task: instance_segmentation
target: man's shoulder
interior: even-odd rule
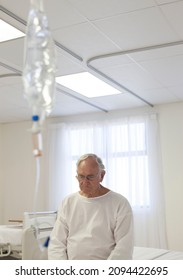
[[[110,191],[111,197],[112,197],[116,199],[123,200],[124,200],[124,201],[128,199],[120,193],[116,192],[112,190]]]
[[[77,198],[78,196],[78,192],[74,192],[76,193],[72,193],[68,195],[64,198],[63,202],[66,202]]]
[[[66,196],[65,197],[60,204],[59,208],[59,212],[60,211],[68,207],[69,207],[69,206],[74,204],[74,201],[76,201],[78,196],[78,195],[77,191],[76,193],[73,193]]]
[[[127,198],[123,195],[117,192],[113,191],[111,191],[110,194],[113,201],[117,204],[125,205],[131,208],[131,206]]]

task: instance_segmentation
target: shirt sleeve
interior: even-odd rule
[[[50,238],[48,249],[48,259],[51,260],[66,260],[68,259],[67,252],[67,243],[68,229],[64,216],[63,208],[61,205],[61,209],[58,213],[58,216],[52,232]]]
[[[114,231],[114,236],[116,244],[116,245],[112,251],[108,258],[108,260],[131,260],[133,255],[134,240],[133,225],[133,215],[131,207],[128,202],[127,200],[125,206],[126,207],[120,207],[120,208],[117,215],[116,224]]]

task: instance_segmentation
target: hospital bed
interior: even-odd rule
[[[10,256],[17,258],[21,258],[21,254],[22,248],[21,243],[22,235],[22,231],[23,229],[22,224],[17,224],[19,225],[0,225],[0,258],[4,258]]]
[[[19,258],[26,260],[31,260],[40,259],[47,260],[47,248],[50,234],[56,219],[57,212],[51,211],[53,212],[25,212],[24,215],[23,224],[21,225],[0,226],[0,257],[14,255],[16,254]],[[133,260],[183,260],[183,251],[176,251],[156,248],[140,247],[134,246]]]
[[[133,260],[183,260],[183,251],[176,251],[161,249],[156,248],[140,247],[134,247]],[[27,240],[25,243],[28,245],[28,248],[25,247],[25,249],[23,253],[23,259],[29,260],[34,259],[40,260],[41,259],[45,260],[48,259],[47,252],[47,247],[41,249],[34,236],[34,233],[29,229],[26,236]],[[29,246],[32,245],[32,247]]]
[[[39,245],[42,242],[46,242],[46,240],[50,234],[56,219],[57,212],[53,211],[48,211],[50,212],[24,212],[23,222],[19,224],[11,225],[0,225],[0,259],[9,257],[13,257],[17,259],[22,259],[22,251],[25,251],[21,248],[26,244],[23,244],[24,237],[29,229],[30,231],[34,233],[34,237],[39,241]]]
[[[163,249],[146,247],[139,247],[135,246],[134,249],[133,256],[133,260],[183,260],[183,251],[176,251]],[[36,240],[34,232],[30,227],[24,235],[23,242],[23,253],[22,258],[25,259],[31,260],[32,259],[41,259],[45,260],[48,259],[47,250],[47,245],[45,248],[44,246],[40,247],[38,242]]]
[[[52,211],[54,212],[44,212],[35,214],[35,213],[24,213],[25,228],[22,235],[22,259],[25,260],[32,260],[36,259],[36,260],[40,259],[44,260],[47,259],[47,249],[49,241],[49,237],[54,225],[55,221],[56,221],[57,213],[57,212]]]

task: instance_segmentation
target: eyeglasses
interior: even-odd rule
[[[82,175],[78,175],[76,176],[79,181],[84,181],[86,179],[90,181],[92,181],[96,179],[98,177],[99,173],[99,172],[95,175],[88,175],[86,176]]]

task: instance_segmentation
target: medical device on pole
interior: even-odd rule
[[[28,15],[27,28],[25,43],[24,65],[23,72],[24,95],[27,100],[32,112],[32,126],[31,130],[33,138],[33,154],[37,157],[42,155],[42,145],[41,134],[42,126],[46,116],[50,114],[53,107],[55,87],[55,73],[56,69],[55,64],[55,47],[48,24],[48,20],[44,10],[43,0],[31,0],[30,4],[30,10]]]

